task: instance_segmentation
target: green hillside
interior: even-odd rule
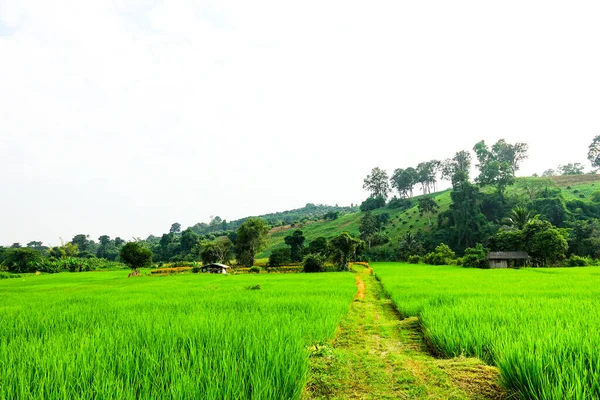
[[[577,200],[590,202],[593,193],[600,190],[600,175],[588,174],[589,175],[559,176],[548,178],[529,177],[517,178],[515,183],[506,190],[506,198],[525,198],[529,195],[528,190],[542,191],[547,190],[558,190],[566,202]],[[273,228],[270,233],[268,245],[257,257],[262,258],[267,257],[273,249],[285,247],[284,238],[289,235],[296,229],[301,229],[308,242],[320,236],[330,238],[346,232],[358,237],[360,217],[365,213],[359,211],[346,214],[334,220],[327,220],[309,221],[299,224]],[[420,196],[414,196],[413,205],[408,210],[383,208],[372,211],[376,215],[388,212],[390,219],[383,232],[390,238],[390,243],[383,246],[392,246],[397,243],[400,238],[409,232],[427,231],[433,229],[437,226],[437,215],[432,216],[430,227],[426,216],[421,216],[418,211],[417,200]],[[448,210],[451,204],[450,189],[431,194],[438,203],[439,207],[438,214]],[[493,188],[483,188],[481,192],[488,193],[493,192]]]

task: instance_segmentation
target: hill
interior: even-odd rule
[[[560,194],[566,203],[577,200],[591,203],[592,194],[600,190],[600,175],[588,174],[589,175],[558,176],[549,178],[533,177],[527,177],[517,178],[515,184],[509,187],[506,192],[506,197],[514,202],[518,202],[532,196],[534,192],[553,190],[556,195]],[[334,220],[327,220],[307,221],[298,224],[282,226],[271,230],[267,247],[257,257],[262,258],[267,257],[276,248],[285,247],[284,238],[289,235],[296,229],[301,229],[308,242],[320,236],[330,238],[345,232],[359,236],[359,222],[364,213],[360,211],[354,211],[341,216]],[[411,202],[411,206],[407,209],[391,209],[386,207],[371,211],[376,215],[387,213],[389,217],[389,221],[382,232],[390,238],[390,242],[382,246],[395,246],[406,233],[435,230],[437,225],[437,215],[432,217],[430,226],[426,216],[419,214],[417,203],[418,198],[423,196],[415,196]],[[448,210],[452,202],[450,194],[451,189],[430,194],[439,206],[438,214]],[[482,189],[482,193],[489,194],[493,193],[494,189],[486,187]]]

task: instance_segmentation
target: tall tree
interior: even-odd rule
[[[437,173],[441,163],[437,160],[430,160],[432,161],[423,162],[419,163],[416,168],[416,182],[421,184],[421,189],[423,194],[427,194],[431,193],[432,188],[435,191],[437,179]]]
[[[564,165],[560,165],[558,168],[560,175],[580,175],[584,174],[584,166],[580,163],[569,163]]]
[[[508,227],[520,230],[523,229],[528,222],[539,217],[539,215],[533,213],[524,207],[518,206],[513,208],[505,220],[505,223]]]
[[[444,160],[441,164],[440,170],[441,168],[442,179],[449,180],[454,184],[454,182],[465,181],[469,181],[469,172],[471,165],[471,154],[466,151],[458,151],[453,158]]]
[[[477,166],[480,172],[476,180],[482,186],[486,185],[495,186],[503,202],[504,200],[503,194],[507,186],[512,185],[515,179],[515,171],[518,170],[520,161],[527,157],[527,145],[523,143],[518,143],[515,145],[511,145],[501,139],[489,149],[483,140],[474,145],[474,149],[478,162]]]
[[[368,176],[364,179],[363,188],[369,191],[372,197],[382,197],[387,199],[390,188],[389,189],[389,184],[387,172],[377,167],[375,167]]]
[[[593,140],[589,147],[588,152],[588,159],[591,163],[593,168],[600,168],[600,135],[597,135]]]
[[[176,222],[172,224],[169,232],[172,233],[176,234],[181,232],[181,224],[177,222]]]
[[[249,267],[253,265],[254,263],[255,254],[264,248],[269,229],[265,221],[260,218],[250,218],[240,226],[237,231],[236,246],[236,258],[240,264]]]
[[[193,251],[200,243],[200,239],[199,235],[194,232],[191,228],[188,228],[181,234],[180,245],[181,252],[184,257],[189,256]]]
[[[423,197],[418,199],[418,206],[419,212],[427,215],[429,225],[431,226],[431,216],[438,212],[439,206],[434,198],[428,197]]]
[[[358,250],[361,245],[362,241],[351,236],[346,232],[344,232],[338,236],[334,237],[330,242],[332,249],[335,251],[334,258],[340,269],[345,271],[349,270],[348,264],[355,256]]]
[[[393,174],[391,178],[391,186],[398,191],[401,198],[412,198],[413,194],[413,189],[417,181],[418,175],[416,169],[409,167],[405,169],[396,169]]]
[[[301,262],[303,258],[304,243],[305,239],[302,230],[299,229],[294,231],[292,235],[289,235],[284,238],[285,243],[290,247],[290,253],[292,262]]]
[[[371,244],[374,236],[379,230],[379,219],[369,211],[367,211],[360,220],[359,225],[360,238],[366,242],[368,248],[371,248]]]
[[[522,161],[528,158],[528,145],[525,143],[508,144],[504,139],[501,139],[492,146],[492,152],[500,162],[506,162],[510,167],[513,176],[519,168]]]

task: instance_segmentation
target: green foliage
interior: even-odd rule
[[[233,242],[227,237],[221,237],[210,241],[206,240],[201,242],[200,247],[201,247],[200,254],[203,264],[220,263],[229,264],[231,259],[233,258]]]
[[[267,236],[269,230],[265,221],[259,218],[251,218],[245,222],[238,228],[235,246],[237,259],[239,264],[249,267],[253,265],[254,263],[255,254],[263,248],[265,248]]]
[[[42,256],[40,252],[31,248],[11,248],[3,251],[3,264],[7,266],[9,272],[16,273],[20,273],[35,272],[39,267],[42,262]]]
[[[340,211],[329,211],[323,215],[323,218],[326,220],[333,220],[338,219],[340,215]]]
[[[304,238],[302,230],[295,230],[292,235],[286,236],[283,241],[290,247],[290,253],[291,261],[298,262],[302,261],[304,246],[305,236]]]
[[[417,255],[413,255],[408,257],[408,262],[411,264],[419,264],[421,260],[421,257]]]
[[[322,272],[324,268],[324,258],[318,254],[309,254],[304,258],[303,263],[304,272]]]
[[[360,210],[361,211],[365,212],[374,210],[380,208],[385,207],[386,201],[384,197],[378,196],[380,197],[370,197],[361,203],[360,208],[359,206]]]
[[[181,232],[181,224],[177,222],[176,222],[172,224],[170,229],[168,233],[177,234]]]
[[[268,266],[271,267],[278,267],[282,266],[287,265],[292,262],[291,256],[291,252],[289,248],[281,248],[277,249],[274,249],[269,257]]]
[[[0,280],[7,279],[17,278],[21,278],[21,275],[12,273],[4,272],[0,272]]]
[[[431,215],[438,212],[439,206],[435,200],[430,197],[422,197],[418,199],[418,206],[419,212],[427,215],[429,224],[431,227]]]
[[[568,249],[568,244],[565,238],[566,233],[553,226],[550,222],[541,220],[532,220],[527,224],[523,230],[524,247],[533,261],[533,265],[538,266],[542,266],[551,265],[562,259],[565,255]]]
[[[401,198],[412,198],[413,194],[413,189],[417,182],[419,177],[417,172],[414,168],[410,167],[405,169],[396,169],[393,174],[391,178],[391,186],[398,191]]]
[[[600,168],[600,135],[598,135],[594,137],[594,138],[588,149],[588,154],[587,158],[591,163],[592,167],[596,168]]]
[[[255,273],[257,274],[261,272],[262,270],[263,269],[259,266],[251,266],[249,269],[249,273]]]
[[[409,199],[405,198],[398,198],[394,196],[388,203],[387,206],[388,209],[398,210],[406,210],[412,207],[413,206],[413,202]]]
[[[587,258],[575,255],[571,255],[565,262],[565,265],[569,267],[581,267],[591,265],[591,261]]]
[[[388,176],[386,171],[379,168],[375,167],[368,176],[364,179],[363,188],[364,189],[368,190],[373,198],[381,197],[385,200],[388,196],[389,190],[390,190]]]
[[[341,270],[349,270],[348,263],[356,257],[364,243],[360,239],[354,238],[345,232],[340,235],[333,238],[330,242],[331,247],[334,253],[334,263],[336,263]]]
[[[478,162],[477,166],[480,172],[479,176],[476,178],[476,182],[483,186],[488,185],[495,186],[499,193],[502,195],[508,186],[512,185],[515,180],[515,173],[519,168],[521,161],[527,158],[528,145],[524,143],[509,144],[503,138],[493,145],[490,150],[483,140],[476,144],[474,148]]]
[[[423,262],[427,264],[434,265],[450,265],[451,261],[455,259],[455,254],[446,244],[442,243],[436,247],[435,251],[427,254],[423,257]]]
[[[564,223],[567,217],[568,213],[565,203],[562,197],[541,198],[535,199],[530,205],[532,212],[536,214],[539,214],[540,218],[547,220],[554,225],[560,227],[564,226]]]
[[[484,248],[482,244],[478,243],[474,248],[468,248],[465,250],[465,254],[461,261],[462,261],[461,265],[465,267],[480,268],[488,268],[489,264],[487,256],[488,254],[488,249]]]
[[[423,244],[416,236],[409,232],[403,236],[399,243],[398,250],[398,259],[403,260],[410,260],[410,257],[419,256],[423,255],[425,252]]]
[[[320,255],[326,259],[330,252],[329,245],[327,238],[320,236],[315,239],[309,243],[308,250],[309,254],[316,254]]]
[[[127,265],[133,270],[137,270],[140,268],[151,266],[153,254],[151,250],[145,247],[139,242],[129,242],[123,246],[120,252],[120,256],[123,262]]]
[[[524,238],[522,230],[500,230],[494,235],[489,238],[489,246],[491,250],[496,251],[518,251],[524,249]]]
[[[560,165],[558,168],[559,173],[564,176],[575,175],[583,175],[584,173],[584,167],[582,164],[578,163],[569,163],[565,165]]]

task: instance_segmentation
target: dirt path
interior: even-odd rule
[[[373,276],[370,268],[355,266],[358,291],[350,310],[342,322],[332,344],[321,348],[311,356],[310,379],[306,389],[306,398],[347,399],[501,399],[503,396],[497,383],[498,372],[495,368],[483,365],[476,359],[461,358],[444,360],[436,359],[428,354],[419,331],[417,318],[402,319],[385,294],[382,286]]]

